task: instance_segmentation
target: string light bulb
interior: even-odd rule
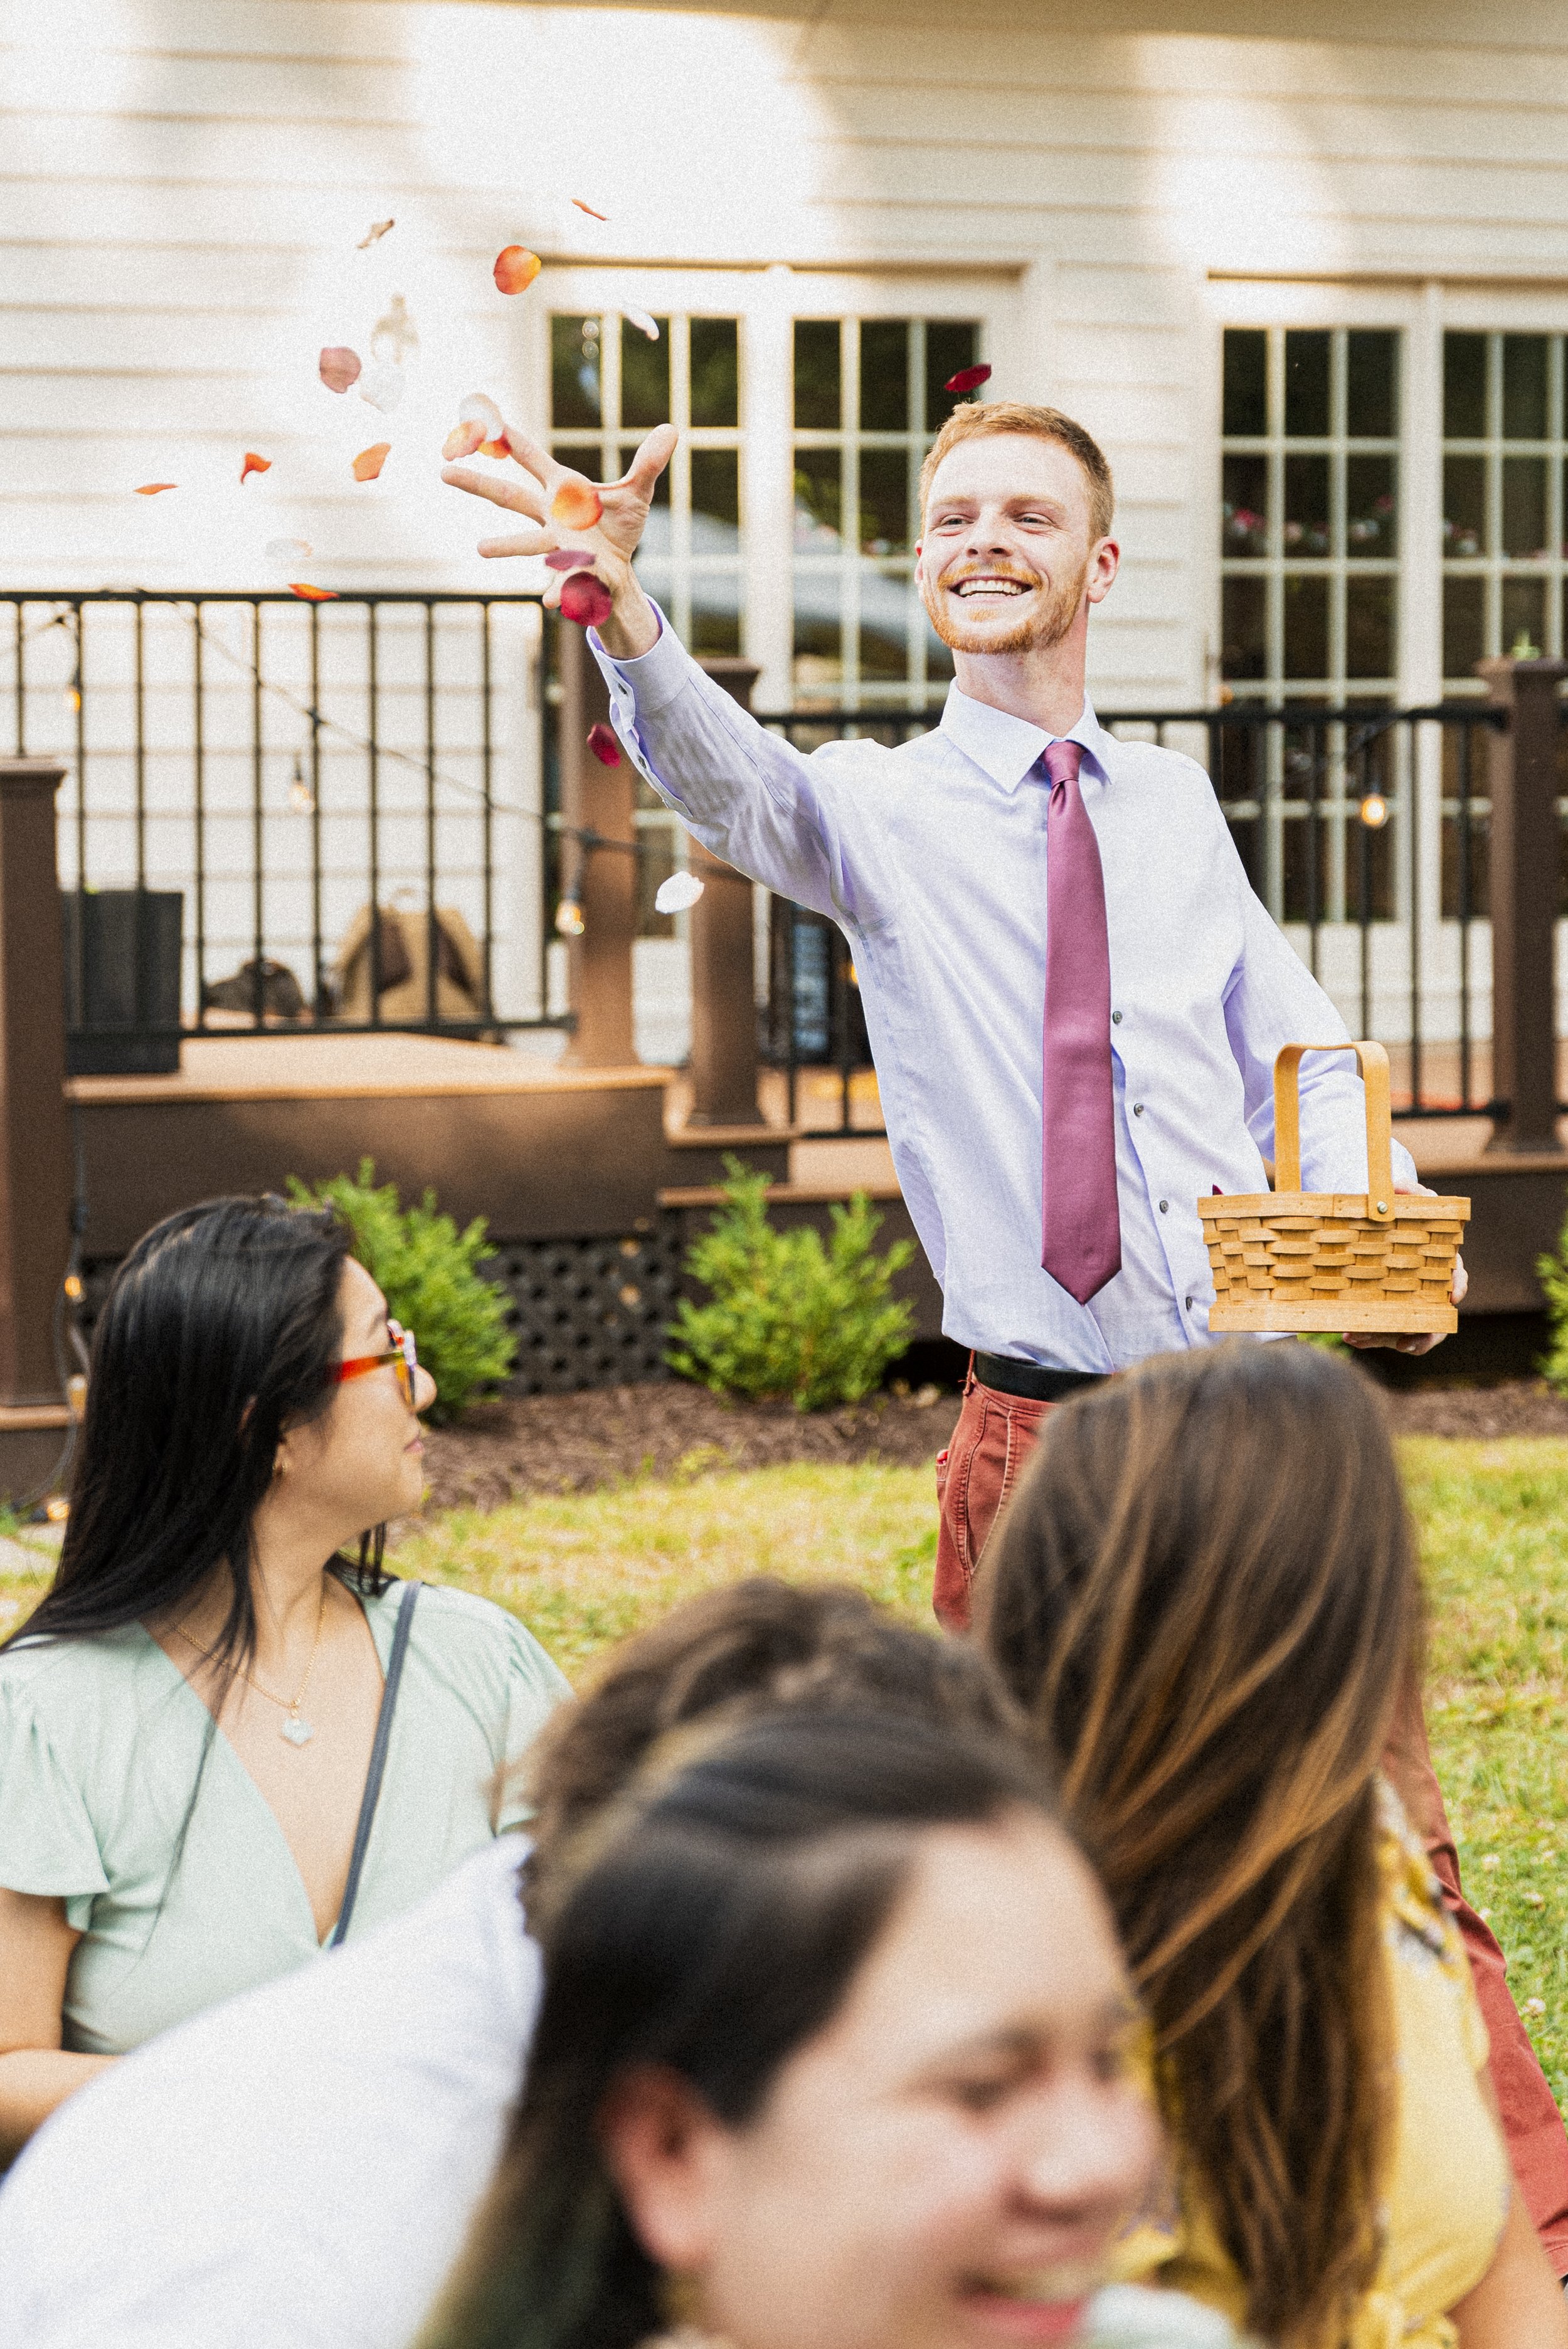
[[[563,937],[577,937],[583,935],[586,927],[580,901],[573,895],[569,895],[562,897],[557,905],[553,924],[558,934]]]
[[[1390,812],[1387,802],[1383,795],[1374,792],[1366,796],[1361,802],[1359,810],[1360,822],[1370,830],[1381,829],[1387,823]]]

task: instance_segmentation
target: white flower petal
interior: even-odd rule
[[[705,884],[689,872],[681,871],[669,875],[658,887],[655,900],[655,909],[662,914],[675,914],[688,909],[704,895]]]

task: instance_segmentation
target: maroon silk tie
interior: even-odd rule
[[[1061,739],[1049,744],[1040,761],[1051,784],[1047,811],[1047,961],[1043,1075],[1043,1268],[1078,1302],[1087,1303],[1121,1268],[1110,1044],[1110,973],[1103,874],[1098,842],[1078,786],[1081,746]]]

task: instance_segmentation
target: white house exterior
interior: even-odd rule
[[[973,10],[920,0],[662,9],[387,0],[0,0],[0,589],[256,589],[293,574],[268,543],[307,542],[309,579],[327,588],[496,588],[470,506],[438,482],[439,440],[475,388],[608,467],[663,412],[688,429],[649,559],[651,581],[702,649],[745,652],[761,666],[757,707],[922,708],[941,695],[943,663],[909,595],[912,482],[949,360],[991,363],[987,395],[1055,401],[1100,438],[1116,470],[1123,571],[1091,634],[1093,694],[1103,710],[1191,710],[1223,698],[1420,706],[1473,688],[1472,662],[1522,641],[1561,653],[1568,577],[1568,16],[1545,1],[1413,0],[1389,12],[1315,0],[1291,9],[1112,0],[1091,13],[1047,0]],[[1377,1025],[1398,1038],[1412,874],[1433,1034],[1453,1025],[1457,962],[1444,905],[1443,781],[1431,732],[1396,774],[1384,932],[1375,941]],[[503,797],[537,809],[532,615],[504,614]],[[168,730],[166,770],[142,781],[178,868],[187,685],[171,635],[143,681]],[[389,416],[317,382],[322,344],[369,347],[377,325],[404,395]],[[499,850],[518,905],[506,986],[529,1009],[538,828],[520,814]],[[1350,988],[1346,800],[1324,822],[1329,983]],[[647,940],[646,1041],[672,1052],[683,1043],[679,937]],[[30,656],[64,664],[29,700],[27,748],[70,747],[72,648],[59,629]],[[383,657],[407,683],[409,755],[419,744],[418,649],[390,628]],[[96,790],[124,792],[113,703],[100,688]],[[545,263],[525,295],[498,295],[490,264],[512,242]],[[279,698],[265,787],[285,811],[296,744]],[[250,693],[243,643],[212,650],[214,708]],[[472,744],[460,725],[449,753],[456,839]],[[374,440],[392,444],[379,481],[356,483],[350,459]],[[103,638],[101,688],[129,689],[129,655]],[[1267,891],[1290,919],[1289,851],[1274,843]],[[334,681],[347,703],[363,681],[346,636]],[[620,316],[625,305],[661,323],[656,346]],[[1485,1032],[1484,951],[1478,951],[1474,1017]],[[273,658],[298,660],[284,615]],[[234,736],[236,822],[249,803]],[[239,481],[247,449],[272,469]]]

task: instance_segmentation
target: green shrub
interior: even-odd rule
[[[1568,1393],[1568,1224],[1564,1225],[1556,1253],[1540,1256],[1536,1268],[1546,1296],[1552,1330],[1551,1347],[1538,1366],[1550,1385],[1558,1392]]]
[[[722,1395],[790,1398],[801,1412],[858,1400],[874,1386],[908,1343],[913,1308],[889,1294],[892,1279],[914,1253],[911,1241],[898,1241],[878,1258],[871,1246],[882,1219],[861,1192],[847,1208],[834,1204],[829,1244],[810,1226],[779,1233],[768,1221],[765,1201],[770,1182],[727,1154],[726,1206],[688,1252],[687,1270],[712,1291],[712,1301],[698,1306],[683,1298],[668,1334],[675,1342],[666,1358],[676,1370]]]
[[[450,1420],[481,1390],[495,1385],[510,1372],[516,1349],[506,1325],[507,1292],[480,1277],[475,1265],[487,1252],[487,1223],[478,1217],[460,1234],[450,1216],[438,1211],[434,1192],[426,1192],[421,1205],[403,1210],[396,1185],[374,1185],[375,1164],[368,1158],[362,1161],[356,1180],[343,1174],[313,1188],[292,1177],[289,1195],[302,1205],[335,1206],[354,1234],[354,1252],[387,1296],[389,1314],[415,1332],[420,1361],[434,1377],[439,1392],[428,1417],[438,1423]]]

